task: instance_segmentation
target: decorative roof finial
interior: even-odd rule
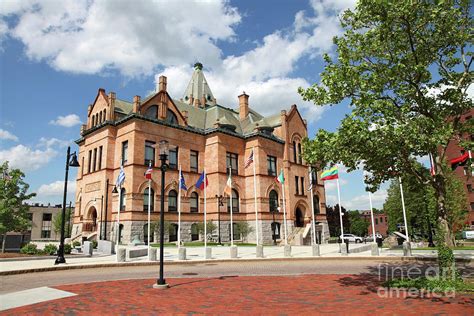
[[[202,70],[203,68],[203,64],[199,62],[196,62],[194,65],[194,69],[197,70]]]

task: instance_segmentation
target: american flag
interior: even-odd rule
[[[254,155],[253,149],[250,155],[246,161],[245,164],[244,168],[246,168],[250,166],[253,163]]]
[[[145,178],[148,179],[152,179],[152,169],[153,171],[151,164],[151,162],[148,168],[145,173]]]

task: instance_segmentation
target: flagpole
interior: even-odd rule
[[[255,219],[256,229],[255,227],[256,235],[256,244],[258,247],[259,243],[258,222],[258,218],[257,199],[257,193],[256,174],[256,161],[254,147],[252,147],[253,163],[254,191],[254,201],[255,215]]]
[[[204,170],[204,242],[205,252],[207,248],[207,204],[206,199],[207,199],[206,195],[207,187],[207,175],[205,169]]]
[[[375,229],[374,218],[372,202],[371,193],[372,192],[368,192],[369,196],[370,213],[371,215],[371,222],[373,234],[373,242],[376,242]]]
[[[406,237],[406,241],[408,242],[410,241],[409,238],[408,229],[407,225],[406,212],[404,199],[402,181],[400,175],[399,177],[399,181],[401,197],[403,214],[405,230]]]
[[[310,189],[311,187],[310,193],[311,193],[310,197],[312,212],[312,229],[313,245],[317,244],[316,243],[316,239],[315,222],[315,215],[314,204],[313,187],[313,183],[311,166],[309,166],[309,173]]]
[[[118,254],[119,256],[118,248],[120,236],[120,212],[122,195],[122,191],[121,190],[122,186],[120,183],[119,188],[119,195],[118,208],[117,221],[116,240],[116,247],[117,261],[118,259]]]
[[[282,186],[283,203],[283,207],[284,225],[285,243],[286,246],[288,243],[287,236],[288,238],[287,229],[287,225],[286,210],[286,206],[285,195],[284,182],[286,181],[283,181]],[[281,171],[283,172],[283,168]],[[283,177],[284,179],[284,174]]]
[[[229,175],[231,180],[230,183],[230,223],[231,241],[231,246],[233,246],[233,207],[232,203],[233,203],[232,181],[232,170],[230,166],[229,168]]]
[[[150,243],[151,235],[150,237],[151,230],[150,232],[151,218],[151,177],[148,182],[148,221],[147,230],[148,238],[147,242],[148,246],[148,259],[151,260],[150,253]],[[150,168],[151,166],[151,161],[150,163]]]
[[[338,198],[339,210],[340,223],[341,229],[341,239],[343,239],[344,232],[343,229],[343,222],[341,206],[340,193],[339,179],[338,178],[336,179],[337,185]]]
[[[182,172],[181,165],[179,165],[178,186],[178,234],[177,238],[178,244],[178,248],[180,248],[181,242],[181,188],[182,190],[181,185]]]

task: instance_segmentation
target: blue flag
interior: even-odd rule
[[[117,187],[121,186],[124,183],[125,179],[125,173],[122,165],[120,168],[120,172],[117,179],[116,184]]]
[[[186,186],[184,177],[181,171],[180,174],[180,185],[181,189],[187,191],[187,186]]]

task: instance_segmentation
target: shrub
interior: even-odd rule
[[[43,253],[47,255],[54,255],[57,251],[58,249],[56,245],[52,244],[46,244],[44,248]]]
[[[97,249],[98,244],[97,240],[92,240],[92,245],[93,249]]]
[[[74,247],[82,246],[80,245],[82,244],[78,241],[74,241],[72,245]]]
[[[38,253],[37,245],[32,243],[29,243],[27,244],[21,248],[20,252],[23,254],[26,254],[33,255]]]
[[[67,254],[71,254],[72,247],[71,244],[65,244],[64,247],[64,253]]]

